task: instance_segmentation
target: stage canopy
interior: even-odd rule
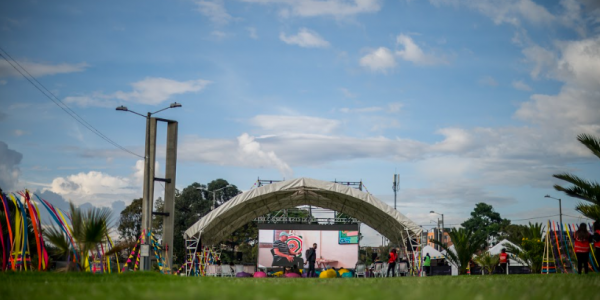
[[[272,211],[304,205],[310,205],[329,209],[348,214],[364,223],[388,238],[391,242],[404,243],[408,237],[415,238],[421,234],[422,229],[408,218],[373,196],[354,188],[337,183],[307,178],[300,178],[292,180],[278,182],[250,190],[231,199],[206,215],[184,232],[184,239],[201,238],[204,245],[211,245],[221,241],[235,230],[249,222]]]

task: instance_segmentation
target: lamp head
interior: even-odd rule
[[[548,195],[545,195],[545,198],[550,198],[552,196]]]
[[[128,108],[122,105],[118,107],[115,109],[118,111],[128,111]]]
[[[183,106],[179,103],[175,102],[171,104],[170,104],[169,108],[176,108],[181,107]]]
[[[431,214],[436,213],[434,211],[430,211]]]

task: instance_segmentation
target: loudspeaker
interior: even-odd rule
[[[243,253],[241,252],[236,252],[236,257],[237,261],[242,261],[243,255]]]

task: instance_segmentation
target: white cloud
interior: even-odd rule
[[[381,0],[242,0],[243,2],[256,3],[267,5],[271,4],[278,5],[283,8],[280,11],[280,15],[286,17],[291,15],[294,16],[306,17],[327,16],[332,16],[336,18],[348,17],[363,13],[371,13],[379,11],[381,7]]]
[[[293,173],[288,164],[283,161],[272,151],[264,151],[261,147],[260,143],[256,142],[254,137],[248,135],[245,133],[237,138],[240,152],[240,159],[244,161],[250,161],[254,164],[260,167],[268,166],[277,168],[284,177],[288,178],[293,177]]]
[[[264,150],[261,143],[254,137],[245,133],[233,140],[229,140],[221,139],[217,140],[211,139],[204,139],[194,136],[189,136],[184,138],[178,151],[178,158],[183,161],[193,161],[221,165],[251,168],[273,168],[278,170],[283,177],[290,178],[293,176],[293,170],[285,161],[278,157],[275,151],[269,150]]]
[[[400,112],[404,105],[402,103],[398,102],[393,102],[395,103],[389,103],[388,106],[388,111],[391,113],[396,113]]]
[[[498,86],[498,83],[493,77],[489,76],[483,76],[478,82],[479,84],[489,86],[494,87]]]
[[[346,98],[356,98],[357,96],[357,94],[355,94],[349,91],[348,89],[344,88],[340,88],[339,90],[341,91]]]
[[[257,33],[257,29],[253,27],[247,27],[246,29],[248,30],[249,36],[250,38],[254,39],[258,39],[259,37]]]
[[[287,44],[293,45],[297,45],[301,47],[310,48],[324,48],[329,47],[330,43],[325,40],[317,33],[306,28],[301,28],[297,35],[293,35],[287,36],[282,32],[279,36],[281,40]]]
[[[76,96],[70,96],[63,99],[68,103],[74,103],[81,106],[113,107],[119,100],[129,102],[139,103],[151,105],[157,105],[169,100],[172,97],[176,95],[194,92],[198,92],[204,89],[211,81],[201,79],[185,81],[178,81],[166,78],[148,77],[140,81],[131,84],[133,90],[129,92],[119,91],[112,94],[104,94],[99,92],[95,92],[90,95]]]
[[[69,64],[65,63],[59,64],[53,64],[37,63],[26,61],[17,61],[30,74],[35,77],[39,77],[51,75],[71,73],[84,71],[89,66],[86,62],[75,64]],[[16,70],[5,60],[0,60],[0,77],[21,77],[22,75]]]
[[[532,91],[532,88],[521,80],[517,81],[513,81],[512,83],[512,87],[518,90],[525,91]]]
[[[63,177],[57,177],[52,181],[50,189],[53,192],[61,195],[67,199],[77,204],[81,204],[88,202],[96,206],[110,206],[110,203],[115,200],[113,197],[126,195],[132,197],[135,193],[131,185],[131,179],[117,176],[112,176],[101,172],[93,171],[85,173],[80,173]]]
[[[227,12],[224,6],[224,2],[221,0],[217,0],[209,1],[201,0],[195,2],[198,7],[198,11],[209,18],[213,23],[220,25],[225,25],[234,20],[234,18],[229,14]]]
[[[528,61],[533,63],[535,66],[530,73],[532,78],[538,78],[539,74],[548,70],[554,66],[556,62],[556,57],[554,53],[546,49],[536,45],[525,48],[522,51]]]
[[[26,134],[30,134],[29,132],[22,130],[18,129],[14,129],[16,130],[13,130],[13,135],[18,136],[16,137],[21,136]]]
[[[378,72],[387,73],[388,70],[392,69],[396,66],[396,62],[393,54],[388,48],[384,47],[380,47],[380,48],[373,50],[361,58],[359,62],[361,66],[366,68],[374,72]]]
[[[537,4],[531,0],[485,0],[471,1],[449,0],[430,0],[431,3],[437,6],[446,5],[463,6],[476,11],[490,18],[497,24],[507,23],[517,26],[521,25],[521,20],[525,20],[530,23],[538,25],[546,25],[556,20],[556,17],[549,12],[542,6]]]
[[[18,183],[21,172],[19,166],[22,160],[23,156],[20,152],[9,148],[7,144],[1,141],[0,142],[0,186],[5,192],[9,192],[16,188]]]
[[[433,145],[432,146],[432,150],[436,151],[447,152],[462,152],[468,148],[472,145],[472,138],[470,134],[465,130],[460,128],[443,128],[436,132],[445,136],[444,140]]]
[[[393,102],[395,103],[390,103],[386,106],[376,106],[357,108],[342,108],[341,107],[340,112],[345,113],[368,113],[379,112],[396,113],[400,112],[402,107],[403,107],[403,104],[398,102]]]
[[[378,112],[383,110],[383,108],[381,107],[365,107],[361,108],[342,108],[341,107],[340,112],[347,113],[365,113]]]
[[[403,34],[397,35],[397,45],[403,46],[403,50],[396,51],[396,55],[397,55],[404,60],[412,62],[416,64],[425,65],[433,65],[438,64],[445,63],[445,60],[430,54],[425,54],[421,48],[417,45],[415,43],[412,38]]]
[[[226,32],[217,30],[215,30],[211,32],[210,35],[218,40],[222,40],[228,37],[229,36]]]
[[[260,128],[268,133],[276,134],[285,133],[305,133],[328,134],[332,133],[337,130],[340,125],[340,121],[336,120],[305,116],[292,116],[270,115],[259,115],[254,117],[250,121],[251,124]]]

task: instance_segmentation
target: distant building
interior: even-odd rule
[[[439,251],[442,251],[441,247],[432,242],[432,240],[441,240],[443,244],[444,243],[449,247],[453,245],[453,244],[449,235],[447,231],[448,230],[447,228],[443,234],[443,239],[442,241],[441,236],[439,231],[441,231],[436,228],[434,228],[434,229],[427,233],[427,245],[428,245],[434,248]]]

